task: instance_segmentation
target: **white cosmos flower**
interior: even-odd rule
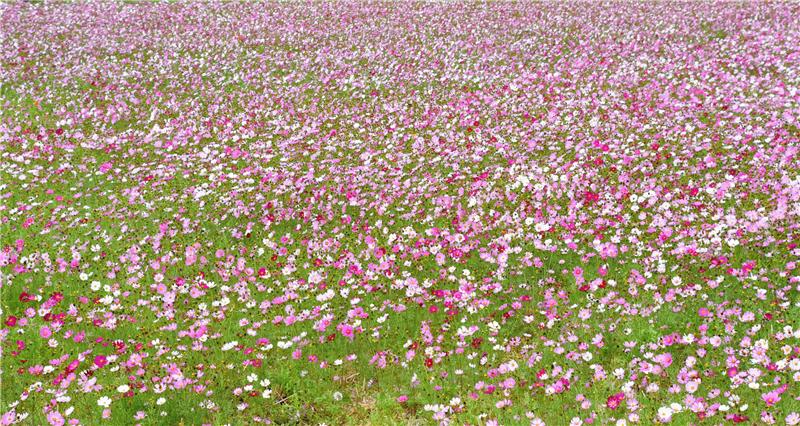
[[[112,401],[108,396],[104,396],[100,398],[99,398],[97,402],[97,405],[101,407],[107,408],[111,405]]]

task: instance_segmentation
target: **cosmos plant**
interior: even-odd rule
[[[800,424],[800,4],[794,2],[584,3],[491,2],[43,3],[14,1],[0,4],[0,315],[0,425],[77,425],[300,424],[639,425]]]

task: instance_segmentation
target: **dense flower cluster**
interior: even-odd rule
[[[361,1],[328,3],[7,3],[0,6],[0,284],[2,288],[2,394],[0,424],[404,424],[414,421],[445,424],[800,424],[800,4],[788,2],[725,3],[414,3]]]

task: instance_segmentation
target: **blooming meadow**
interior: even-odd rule
[[[0,425],[433,424],[507,425],[800,424],[800,4],[791,2],[691,3],[361,2],[325,3],[5,3],[0,6],[0,282],[2,297]]]

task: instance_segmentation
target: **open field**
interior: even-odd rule
[[[800,2],[704,3],[363,2],[327,3],[0,3],[0,343],[0,425],[250,425],[383,425],[430,424],[509,425],[800,424]]]

